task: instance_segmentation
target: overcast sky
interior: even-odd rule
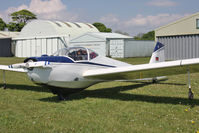
[[[82,22],[92,23],[95,22],[101,22],[114,30],[120,30],[128,33],[133,36],[139,33],[144,33],[154,29],[160,26],[167,24],[185,16],[195,13],[199,11],[199,0],[0,0],[0,17],[7,22],[11,21],[8,14],[23,9],[27,9],[31,11],[36,14],[39,19],[59,20],[63,21]]]

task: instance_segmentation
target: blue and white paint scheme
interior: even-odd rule
[[[165,48],[163,44],[159,42],[157,42],[157,43],[152,54],[152,56],[149,63],[153,63],[164,62],[165,60],[165,55],[164,50]]]
[[[14,64],[8,66],[4,65],[0,65],[0,69],[5,70],[21,72],[25,72],[31,80],[35,83],[49,86],[54,94],[58,94],[60,99],[64,99],[68,94],[82,90],[88,87],[97,83],[102,82],[114,80],[120,80],[127,81],[135,79],[148,78],[157,79],[156,76],[170,75],[173,73],[165,71],[159,71],[166,68],[179,68],[177,72],[174,73],[185,73],[183,66],[189,66],[189,68],[196,67],[194,66],[199,65],[199,58],[190,59],[173,61],[169,61],[165,62],[164,57],[164,45],[158,42],[151,57],[149,64],[132,65],[130,64],[106,57],[101,56],[92,50],[82,47],[74,47],[64,48],[59,50],[51,56],[44,55],[40,57],[31,57],[24,60],[24,63]],[[199,66],[198,69],[194,68],[194,72],[199,70]],[[171,69],[172,72],[175,69]]]

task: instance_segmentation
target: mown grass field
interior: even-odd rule
[[[35,85],[31,82],[24,73],[6,72],[6,76],[8,87],[5,91],[2,87],[3,86],[2,75],[2,71],[0,71],[0,132],[3,133],[15,132],[26,133],[52,133],[56,133],[60,132],[65,133],[69,132],[82,133],[155,133],[172,133],[176,132],[183,133],[195,133],[199,132],[199,73],[191,74],[191,81],[193,90],[195,95],[194,100],[191,101],[187,99],[188,94],[187,81],[187,74],[169,76],[169,80],[160,82],[156,84],[149,83],[111,82],[101,83],[90,87],[82,92],[71,95],[67,101],[61,101],[46,88]],[[150,58],[129,58],[121,60],[134,64],[147,63]],[[0,58],[0,64],[10,64],[23,61],[23,59],[17,58]]]

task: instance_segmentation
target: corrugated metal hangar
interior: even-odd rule
[[[15,56],[20,57],[41,56],[42,54],[46,54],[50,55],[59,49],[65,47],[69,44],[69,40],[80,35],[84,33],[91,32],[99,32],[92,24],[86,23],[78,23],[64,22],[56,21],[38,20],[34,20],[29,23],[23,28],[18,37],[14,39],[15,51]]]
[[[199,12],[194,14],[183,18],[177,21],[161,27],[156,29],[155,32],[155,37],[156,41],[158,41],[164,44],[165,46],[165,58],[168,60],[184,59],[193,58],[199,57]]]
[[[93,32],[91,33],[86,33],[71,40],[70,43],[71,46],[83,46],[94,50],[98,53],[103,56],[110,56],[115,58],[134,57],[140,57],[151,56],[152,52],[154,48],[154,41],[137,41],[133,40],[133,38],[129,36],[123,35],[116,33],[100,33]]]

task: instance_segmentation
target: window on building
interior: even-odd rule
[[[199,29],[199,19],[196,19],[196,28]]]
[[[82,27],[78,24],[76,23],[72,23],[74,24],[79,28],[80,28]]]
[[[89,28],[93,28],[90,24],[86,24]]]
[[[54,22],[57,26],[62,27],[59,23],[55,22]]]
[[[73,27],[71,25],[66,22],[63,23],[65,24],[69,27]]]

